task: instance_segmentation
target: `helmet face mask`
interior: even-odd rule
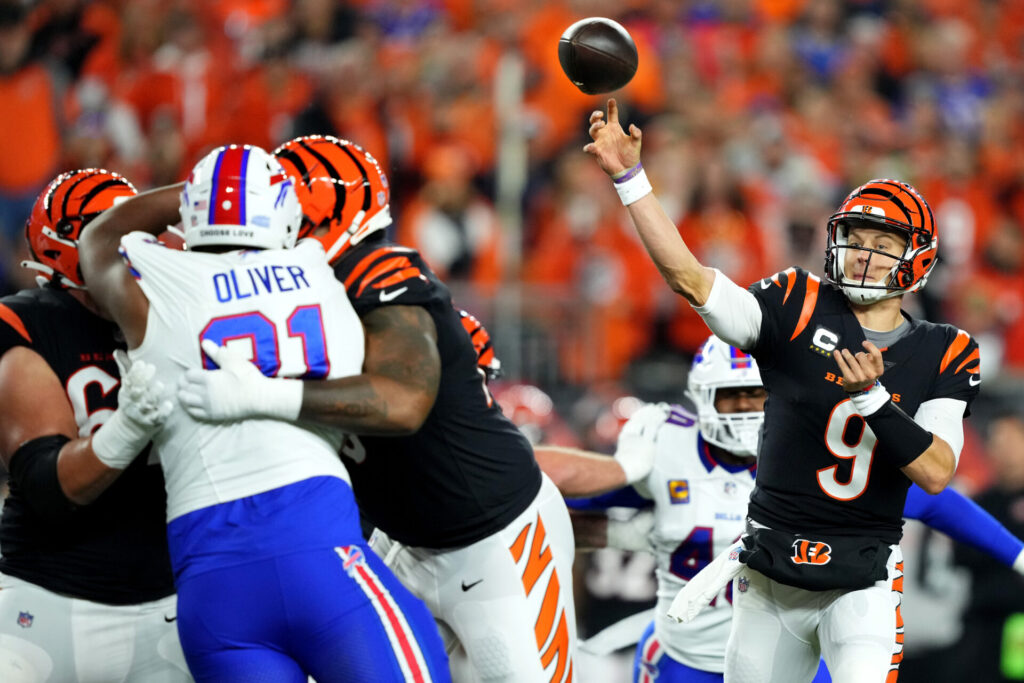
[[[933,214],[925,199],[909,184],[893,180],[880,179],[871,181],[851,192],[828,221],[825,273],[829,280],[841,288],[848,299],[857,304],[869,304],[922,289],[936,263],[938,240]],[[893,233],[905,243],[901,254],[892,254],[872,249],[865,245],[852,245],[849,241],[849,232],[858,228],[868,228]],[[865,271],[861,277],[851,277],[845,272],[847,255],[852,249],[868,253]],[[886,276],[877,280],[868,280],[868,264],[879,258],[893,259],[894,263]]]
[[[329,262],[335,261],[347,251],[373,233],[383,230],[392,223],[390,211],[390,188],[388,180],[376,159],[357,144],[329,136],[314,135],[293,139],[276,149],[274,154],[294,181],[303,213],[303,225],[299,238],[313,237],[323,244]]]
[[[137,194],[135,187],[121,175],[102,169],[90,168],[63,173],[53,180],[38,197],[26,224],[25,232],[32,260],[22,262],[22,266],[39,272],[35,280],[41,285],[51,285],[80,290],[86,289],[79,267],[78,242],[85,227],[101,213],[123,199]]]
[[[295,245],[302,216],[292,180],[272,155],[258,147],[230,145],[214,149],[193,168],[182,191],[180,210],[186,247],[192,250],[198,247],[289,248]]]
[[[715,402],[719,390],[729,388],[763,388],[756,361],[751,356],[727,344],[715,336],[711,336],[696,355],[688,379],[687,395],[696,405],[701,435],[704,440],[738,456],[756,456],[760,432],[764,419],[764,411],[724,413],[718,411]]]

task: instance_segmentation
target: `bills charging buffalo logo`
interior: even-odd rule
[[[23,628],[27,628],[31,627],[35,616],[28,612],[20,611],[17,620],[18,625]]]
[[[795,564],[801,564],[824,565],[830,563],[832,550],[829,544],[822,542],[801,539],[797,539],[793,544],[794,555],[789,559]]]

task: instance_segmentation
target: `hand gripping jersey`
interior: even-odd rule
[[[364,344],[361,325],[317,243],[308,241],[293,249],[212,253],[174,251],[141,232],[123,237],[121,252],[151,304],[144,342],[131,355],[156,365],[158,378],[168,387],[175,387],[179,374],[187,368],[216,367],[200,350],[201,339],[249,348],[256,363],[267,376],[334,378],[361,372]],[[337,431],[301,423],[291,424],[275,420],[254,420],[214,425],[196,421],[183,410],[176,410],[154,440],[168,486],[168,521],[197,509],[264,492],[319,475],[349,479],[337,454],[343,435]]]
[[[900,540],[906,492],[911,482],[903,473],[875,453],[876,438],[853,407],[840,384],[841,374],[831,353],[835,348],[861,352],[864,332],[841,291],[801,269],[792,268],[750,286],[763,312],[758,343],[749,352],[757,359],[768,392],[756,487],[751,497],[750,516],[758,522],[781,531],[806,533],[816,531],[846,535],[869,535],[894,545]],[[953,327],[906,318],[911,330],[882,352],[885,368],[881,381],[896,404],[912,417],[924,401],[946,397],[971,403],[980,385],[978,344],[965,332]]]
[[[58,593],[102,603],[120,605],[154,601],[174,593],[165,532],[165,504],[164,481],[159,467],[144,455],[136,459],[107,491],[91,504],[78,509],[71,520],[58,527],[36,516],[14,481],[5,502],[0,527],[0,571]],[[65,388],[81,437],[93,433],[114,412],[120,379],[112,353],[119,346],[117,326],[89,312],[65,290],[49,287],[23,291],[0,300],[0,356],[15,345],[30,348],[43,357]]]
[[[747,502],[754,485],[755,465],[727,465],[716,460],[700,435],[696,416],[675,405],[670,416],[655,435],[656,451],[654,466],[646,480],[636,486],[640,493],[654,500],[655,524],[650,536],[657,560],[657,606],[655,610],[655,633],[658,643],[676,660],[688,666],[706,671],[721,672],[732,616],[731,585],[690,623],[678,623],[667,616],[669,605],[686,583],[743,533]]]
[[[442,368],[437,399],[420,431],[406,437],[351,437],[342,453],[348,456],[354,491],[364,516],[394,539],[406,545],[438,549],[464,546],[495,533],[516,518],[535,498],[541,486],[541,475],[528,441],[506,417],[490,396],[477,367],[477,353],[444,284],[434,275],[417,251],[377,239],[354,246],[334,265],[338,280],[343,282],[360,317],[383,305],[421,306],[430,314],[437,329],[437,342]]]

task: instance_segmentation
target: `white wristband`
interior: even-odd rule
[[[1024,549],[1018,555],[1013,564],[1013,568],[1016,572],[1020,574],[1024,574]]]
[[[114,469],[126,469],[145,446],[160,427],[142,424],[131,419],[122,410],[117,409],[92,437],[91,446],[96,457],[107,466]]]
[[[864,417],[872,415],[884,406],[890,399],[890,394],[878,380],[875,384],[867,390],[852,395],[850,399],[858,414]]]
[[[274,379],[264,383],[259,396],[253,397],[256,415],[287,421],[293,421],[298,419],[302,404],[304,387],[302,380],[294,379]]]
[[[639,163],[634,167],[625,172],[619,178],[613,178],[616,190],[624,206],[634,203],[653,191],[652,187],[641,164]]]

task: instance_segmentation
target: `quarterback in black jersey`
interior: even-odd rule
[[[24,264],[38,271],[41,286],[0,299],[0,456],[11,475],[10,493],[4,502],[0,539],[0,680],[104,681],[108,680],[173,682],[190,680],[176,635],[174,588],[166,540],[164,481],[159,467],[147,463],[147,429],[132,447],[127,467],[114,468],[106,464],[117,423],[129,419],[130,402],[123,390],[131,381],[120,373],[114,351],[125,348],[115,324],[102,315],[84,287],[78,266],[77,239],[88,222],[119,199],[136,193],[123,177],[96,168],[59,175],[38,198],[25,230],[34,260]]]
[[[388,181],[376,160],[355,143],[316,135],[290,141],[274,152],[296,184],[305,219],[300,236],[320,240],[365,327],[366,349],[363,375],[336,380],[303,382],[300,408],[289,406],[300,418],[339,428],[350,434],[342,449],[361,511],[381,532],[373,545],[401,580],[429,606],[447,641],[454,680],[563,680],[572,676],[576,636],[571,573],[574,545],[568,513],[557,489],[539,470],[528,441],[503,414],[488,392],[471,335],[443,284],[415,250],[386,241],[383,230],[391,223]],[[186,387],[191,396],[205,396],[205,406],[236,406],[214,415],[215,419],[284,415],[257,405],[278,401],[248,401],[239,397],[285,397],[290,380],[234,375],[227,369],[203,373]]]
[[[902,296],[923,287],[936,261],[938,239],[933,214],[922,196],[906,182],[874,179],[850,193],[828,222],[825,280],[794,267],[742,289],[720,272],[699,263],[657,201],[640,163],[641,131],[634,124],[623,132],[614,99],[608,101],[608,115],[596,110],[590,118],[592,142],[584,148],[612,178],[644,244],[672,289],[687,299],[717,336],[756,357],[768,395],[759,449],[759,464],[740,559],[746,565],[736,579],[733,625],[726,657],[726,678],[731,681],[811,681],[821,653],[835,681],[894,681],[902,657],[903,625],[900,609],[903,564],[899,546],[906,493],[912,481],[934,495],[951,481],[963,442],[962,421],[980,385],[978,345],[966,331],[913,319],[900,308]]]

